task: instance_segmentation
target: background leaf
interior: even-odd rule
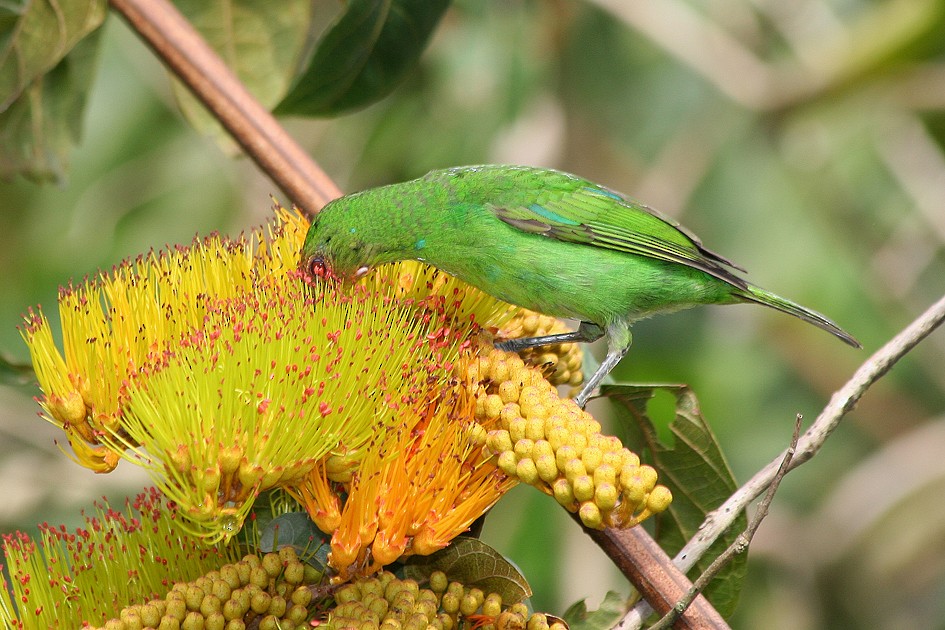
[[[34,79],[0,115],[0,177],[9,178],[18,173],[35,180],[53,180],[61,182],[65,179],[69,153],[81,135],[82,121],[89,90],[95,76],[101,32],[101,28],[80,41],[48,71]],[[0,76],[4,75],[4,68],[0,66]]]
[[[259,550],[263,552],[271,552],[287,546],[294,547],[300,559],[322,572],[326,571],[328,566],[327,557],[330,550],[330,536],[321,532],[305,512],[290,512],[278,515],[271,519],[262,529],[259,536]]]
[[[54,0],[40,1],[20,0],[20,2],[7,2],[0,4],[0,112],[5,110],[39,77],[53,68],[87,35],[96,29],[103,22],[106,15],[106,0]]]
[[[428,556],[411,556],[404,566],[404,577],[423,580],[436,570],[443,571],[450,579],[459,581],[468,587],[476,586],[487,593],[493,592],[501,595],[504,605],[510,605],[527,599],[532,593],[528,583],[515,566],[496,550],[478,539],[463,536],[454,539],[448,547]]]
[[[308,0],[281,0],[277,2],[260,2],[253,0],[176,0],[175,4],[239,78],[243,84],[264,106],[271,108],[282,99],[294,77],[306,47],[318,26],[316,19],[316,5],[323,7],[334,3]],[[191,124],[202,134],[212,136],[226,147],[235,149],[235,145],[219,124],[183,84],[175,80],[173,84],[175,95],[182,112]]]
[[[449,0],[350,0],[346,11],[321,39],[307,68],[297,79],[289,93],[276,109],[276,113],[312,116],[334,115],[365,106],[388,95],[416,64],[430,36],[449,4]]]
[[[578,601],[564,613],[563,618],[571,630],[609,630],[614,627],[617,621],[627,612],[628,608],[626,599],[618,593],[609,590],[597,610],[588,611],[585,600]]]
[[[32,389],[36,380],[35,372],[31,363],[19,363],[10,358],[5,352],[0,351],[0,384],[8,386],[28,387]]]
[[[672,556],[695,534],[706,514],[720,505],[736,488],[735,480],[711,428],[703,419],[695,393],[686,385],[604,385],[600,392],[615,403],[618,417],[629,434],[626,444],[629,448],[649,452],[649,460],[659,473],[660,481],[673,492],[673,500],[668,510],[656,519],[656,540]],[[746,554],[739,554],[711,583],[704,594],[724,617],[730,615],[735,609],[746,570]],[[673,442],[661,439],[648,413],[648,404],[658,391],[670,392],[675,398],[675,418],[668,426]],[[742,513],[731,529],[716,542],[690,573],[691,579],[703,571],[718,554],[722,552],[747,525],[747,518]]]

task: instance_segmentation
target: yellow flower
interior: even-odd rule
[[[196,241],[190,247],[149,254],[124,263],[78,287],[71,285],[60,290],[59,306],[64,352],[57,351],[48,320],[42,313],[30,313],[23,335],[30,350],[39,382],[45,394],[41,402],[49,420],[64,429],[81,463],[99,472],[108,472],[118,463],[98,446],[121,428],[126,384],[137,372],[159,362],[183,336],[200,327],[210,299],[224,299],[252,288],[254,263],[277,267],[277,260],[262,249],[254,255],[254,244],[264,240],[261,230],[233,243],[218,236]],[[283,212],[281,219],[282,238],[302,238],[304,226]]]
[[[369,284],[343,288],[323,281],[307,286],[296,270],[298,252],[308,224],[299,216],[279,209],[276,226],[267,233],[260,229],[234,241],[214,236],[168,252],[148,254],[86,284],[62,291],[60,298],[64,353],[56,351],[47,319],[32,313],[24,333],[45,395],[41,402],[49,419],[64,430],[80,463],[102,473],[112,470],[121,456],[147,468],[160,489],[177,503],[196,531],[215,540],[237,532],[260,490],[299,482],[327,455],[334,471],[341,456],[352,471],[365,453],[364,446],[449,382],[456,357],[478,325],[501,326],[510,315],[508,306],[418,262],[387,266]]]

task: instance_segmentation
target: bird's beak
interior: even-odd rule
[[[361,266],[355,271],[353,275],[353,279],[358,279],[366,275],[370,271],[370,267],[366,266]]]

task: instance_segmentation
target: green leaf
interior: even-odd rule
[[[22,387],[29,386],[31,389],[35,387],[36,378],[34,370],[32,365],[28,363],[23,364],[17,363],[4,353],[0,352],[0,384],[10,386]]]
[[[593,611],[588,611],[584,600],[579,601],[570,607],[564,614],[563,618],[571,630],[610,630],[616,623],[628,610],[626,598],[615,592],[609,590],[598,609]]]
[[[276,109],[276,113],[312,116],[331,116],[371,104],[392,92],[417,62],[433,31],[449,4],[449,0],[351,0],[346,10],[321,39],[306,70],[298,77],[289,93]]]
[[[9,178],[19,173],[36,180],[64,180],[66,172],[69,152],[80,137],[83,114],[89,89],[94,79],[102,30],[100,29],[78,42],[52,69],[34,80],[0,115],[0,177]]]
[[[271,552],[287,546],[293,547],[301,559],[323,572],[327,569],[327,556],[330,549],[330,536],[321,532],[305,512],[291,512],[282,514],[271,519],[262,530],[259,537],[259,549],[263,552]]]
[[[281,0],[277,2],[259,2],[255,0],[176,0],[175,4],[246,87],[265,107],[271,108],[283,98],[305,54],[309,40],[313,38],[316,24],[313,18],[316,4],[309,0]],[[175,80],[173,84],[179,107],[186,118],[200,133],[226,142],[229,138],[215,118],[191,93],[187,87]]]
[[[673,492],[673,501],[669,509],[656,519],[656,540],[672,556],[694,535],[707,514],[727,499],[736,489],[735,480],[715,436],[702,416],[696,394],[687,385],[604,385],[600,392],[615,402],[618,414],[630,434],[625,443],[629,448],[648,451],[662,483]],[[711,583],[704,594],[724,617],[734,612],[746,570],[746,554],[739,554]],[[668,444],[661,440],[647,410],[649,403],[658,391],[668,392],[675,397],[675,417],[668,427],[674,443]],[[746,527],[747,519],[742,513],[732,527],[718,539],[690,573],[691,579],[700,574]]]
[[[55,67],[83,38],[102,24],[106,15],[106,0],[47,0],[41,1],[21,0],[17,2],[0,3],[0,112],[7,110],[38,78]]]
[[[510,605],[524,600],[531,596],[531,590],[527,582],[515,566],[496,550],[478,539],[466,537],[457,537],[448,547],[428,556],[411,556],[404,565],[404,577],[415,579],[419,581],[426,580],[433,571],[441,570],[452,580],[458,580],[468,587],[477,586],[487,593],[492,592],[501,595],[503,603]]]

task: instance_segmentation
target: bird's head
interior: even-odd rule
[[[327,205],[313,220],[307,234],[301,251],[300,262],[301,271],[313,278],[328,278],[343,281],[354,281],[368,273],[373,263],[372,259],[375,248],[367,244],[350,214],[345,212],[343,208],[333,208],[333,203]]]

